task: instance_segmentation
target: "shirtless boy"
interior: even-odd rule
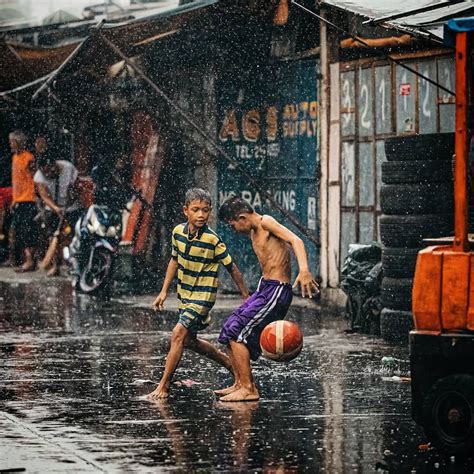
[[[252,376],[250,360],[257,360],[261,353],[259,341],[262,330],[269,323],[284,318],[292,300],[290,245],[293,250],[299,266],[299,273],[292,287],[300,285],[302,296],[310,298],[319,292],[319,287],[308,268],[307,257],[303,241],[296,235],[269,215],[259,215],[248,202],[238,197],[233,197],[224,202],[219,211],[219,218],[227,223],[238,233],[249,235],[262,270],[262,275],[256,292],[225,321],[219,337],[219,342],[227,345],[231,362],[234,370],[234,384],[230,387],[215,392],[222,402],[254,401],[260,398]]]
[[[172,234],[172,257],[169,262],[162,289],[152,306],[159,311],[163,310],[168,291],[176,273],[178,273],[179,318],[171,337],[171,346],[167,357],[163,375],[158,386],[147,398],[154,400],[168,397],[173,375],[180,361],[185,347],[210,358],[231,371],[232,366],[228,356],[206,341],[197,337],[198,332],[204,329],[209,325],[211,318],[209,313],[215,302],[218,284],[218,271],[220,263],[227,269],[239,290],[244,300],[248,297],[248,290],[237,267],[228,252],[226,246],[215,232],[207,224],[212,209],[210,193],[202,189],[192,188],[186,194],[183,211],[188,222],[176,226]]]

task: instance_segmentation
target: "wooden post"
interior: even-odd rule
[[[467,235],[468,223],[467,182],[468,136],[467,110],[468,108],[468,72],[467,68],[468,58],[468,38],[466,32],[456,34],[456,113],[454,189],[455,206],[454,213],[454,222],[455,236],[453,246],[454,250],[460,252],[468,252],[468,239]]]
[[[320,20],[320,46],[321,84],[319,93],[320,97],[320,144],[319,148],[320,154],[320,169],[321,173],[320,182],[320,239],[321,243],[320,260],[320,270],[322,281],[322,287],[328,287],[328,223],[329,219],[328,212],[328,172],[329,150],[329,65],[327,37],[327,24]],[[323,10],[320,15],[325,16],[325,12]]]

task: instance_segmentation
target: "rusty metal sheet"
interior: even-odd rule
[[[372,19],[398,14],[429,6],[435,6],[439,4],[439,0],[412,1],[408,2],[405,0],[323,0],[321,3]],[[408,15],[398,19],[386,23],[387,26],[393,25],[403,27],[403,26],[426,31],[439,38],[443,38],[443,29],[439,26],[439,22],[457,15],[460,16],[466,16],[470,11],[474,11],[474,4],[468,0],[457,4],[446,6],[422,13]]]

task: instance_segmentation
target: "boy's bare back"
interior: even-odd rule
[[[253,249],[256,254],[262,269],[263,278],[267,280],[275,280],[286,283],[290,283],[291,273],[290,246],[292,248],[298,264],[299,272],[293,285],[294,288],[301,286],[301,295],[311,297],[319,292],[319,286],[310,272],[304,243],[301,238],[270,216],[258,214],[248,202],[241,198],[233,196],[223,203],[219,211],[219,219],[223,220],[235,231],[241,234],[247,235],[251,238]]]
[[[272,230],[276,225],[280,225],[273,217],[266,215],[262,215],[256,227],[250,234],[252,245],[260,264],[262,271],[262,275],[264,279],[271,279],[289,283],[291,276],[291,269],[290,248],[288,243],[273,234]]]

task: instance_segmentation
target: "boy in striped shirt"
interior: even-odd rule
[[[184,348],[188,348],[217,362],[232,372],[232,367],[229,357],[220,351],[210,343],[197,337],[197,333],[207,327],[210,322],[210,311],[215,303],[218,285],[218,272],[219,264],[224,265],[236,284],[244,300],[248,297],[248,291],[243,281],[241,274],[228,252],[226,246],[219,237],[207,224],[212,207],[210,193],[197,187],[186,192],[184,212],[188,222],[176,226],[172,234],[172,257],[169,262],[162,289],[160,293],[153,303],[153,307],[159,311],[163,310],[168,291],[174,276],[178,273],[179,318],[171,337],[171,345],[166,361],[164,373],[158,387],[147,397],[152,400],[168,397],[173,375],[181,359]]]

